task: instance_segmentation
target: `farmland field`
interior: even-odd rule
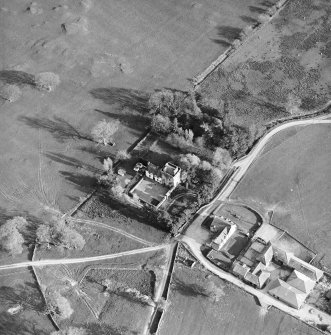
[[[246,40],[243,45],[214,72],[205,80],[199,88],[199,92],[205,97],[224,100],[227,106],[225,112],[227,117],[233,122],[244,127],[253,126],[261,126],[273,120],[307,112],[320,107],[330,99],[330,33],[330,2],[326,0],[296,0],[288,2],[284,8],[277,15],[255,34]]]
[[[114,155],[118,150],[130,148],[144,133],[148,124],[145,115],[147,98],[150,91],[158,87],[189,88],[187,79],[200,72],[222,53],[245,25],[252,23],[273,1],[264,2],[236,0],[226,1],[206,0],[196,4],[186,0],[176,1],[72,1],[67,2],[48,0],[36,2],[37,8],[31,9],[28,3],[17,0],[4,0],[1,5],[0,16],[0,86],[13,83],[21,88],[22,95],[18,101],[9,103],[1,98],[0,149],[0,211],[19,210],[21,214],[33,214],[42,218],[57,211],[64,212],[73,207],[81,197],[93,189],[95,174],[100,172],[102,158]],[[96,146],[90,139],[90,131],[94,124],[103,119],[120,120],[121,125],[114,139],[116,145],[112,147]],[[50,71],[59,75],[61,82],[54,92],[42,92],[35,88],[33,79],[36,74]]]
[[[31,271],[27,269],[17,269],[19,270],[2,271],[0,275],[0,334],[9,335],[29,334],[48,335],[52,331],[54,331],[54,327],[45,313],[45,304],[37,283]],[[17,307],[19,306],[23,307],[19,313],[11,315],[8,311],[8,309]]]
[[[55,321],[63,328],[73,325],[84,327],[96,333],[132,335],[136,332],[143,332],[149,321],[153,311],[155,293],[164,274],[163,269],[166,260],[165,253],[161,251],[151,252],[135,255],[115,258],[115,259],[82,264],[35,267],[35,271],[38,277],[42,291],[47,302],[51,301],[52,292],[57,291],[69,302],[72,313],[66,319],[54,314]]]
[[[274,210],[273,224],[288,231],[292,235],[310,248],[318,253],[318,259],[322,257],[322,264],[331,269],[330,234],[329,206],[331,193],[330,176],[331,153],[330,138],[330,125],[313,125],[296,129],[294,134],[292,130],[287,130],[272,138],[258,159],[251,165],[246,174],[232,194],[232,199],[238,199],[252,204],[257,203],[269,210]]]
[[[319,332],[299,321],[275,309],[265,310],[258,305],[252,296],[224,281],[204,270],[197,268],[191,269],[181,264],[176,263],[171,285],[171,292],[169,298],[169,304],[166,311],[163,315],[157,335],[213,335],[217,334],[228,335],[248,335],[252,334],[259,335],[286,335],[290,334],[295,335],[317,335]]]

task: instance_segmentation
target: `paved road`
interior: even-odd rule
[[[143,248],[141,249],[136,249],[119,253],[98,256],[78,258],[64,259],[48,259],[36,261],[30,261],[5,265],[0,266],[0,270],[14,269],[19,268],[33,266],[37,267],[40,266],[54,265],[65,264],[70,264],[81,263],[92,262],[111,259],[126,256],[134,255],[148,252],[155,251],[169,247],[168,244],[163,244],[156,246]]]
[[[305,126],[317,124],[331,124],[331,120],[320,118],[297,121],[292,121],[274,128],[261,139],[248,155],[232,164],[236,169],[232,176],[212,202],[200,209],[199,214],[188,229],[179,238],[187,245],[194,255],[205,267],[216,275],[236,285],[257,297],[260,301],[268,305],[271,305],[299,319],[308,323],[323,324],[331,325],[331,316],[318,310],[311,306],[305,305],[299,310],[294,309],[266,294],[244,283],[236,277],[229,273],[224,271],[217,267],[204,257],[201,251],[201,247],[204,243],[203,238],[208,235],[201,228],[202,221],[208,216],[226,200],[231,194],[248,169],[262,151],[269,140],[278,133],[288,128],[295,126]]]

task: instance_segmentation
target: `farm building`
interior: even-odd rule
[[[211,245],[214,250],[220,250],[233,234],[236,230],[236,226],[235,223],[224,228],[218,236],[212,241]]]
[[[303,292],[294,287],[280,279],[276,279],[272,284],[268,292],[269,294],[282,301],[288,305],[294,308],[298,309],[301,307],[305,300],[307,295]]]
[[[281,300],[290,306],[299,309],[302,305],[309,294],[313,289],[316,282],[302,273],[294,269],[289,277],[285,282],[279,279],[275,280],[271,285],[269,289],[269,294]]]
[[[237,261],[235,261],[232,266],[232,270],[233,274],[237,276],[238,277],[243,279],[248,272],[250,271],[250,267],[249,267],[245,264],[243,264]]]
[[[314,287],[315,286],[315,282],[303,274],[295,270],[291,273],[291,274],[289,278],[287,279],[287,283],[305,293],[309,294]]]
[[[322,277],[324,272],[320,270],[310,264],[309,264],[294,256],[290,259],[290,260],[288,265],[309,278],[314,281],[319,281]]]
[[[247,272],[244,278],[245,281],[254,286],[257,288],[261,289],[266,282],[270,277],[270,273],[262,270],[258,270],[260,271],[256,272],[257,273]]]

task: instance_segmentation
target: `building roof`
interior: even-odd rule
[[[240,276],[245,277],[245,276],[250,270],[250,268],[241,264],[238,262],[234,262],[233,265],[232,269],[233,273]]]
[[[310,264],[309,264],[294,256],[292,256],[291,260],[290,258],[289,266],[295,269],[299,272],[303,274],[308,277],[314,281],[316,281],[320,280],[323,275],[323,271],[318,269]]]
[[[294,270],[289,277],[286,282],[292,286],[305,293],[310,293],[311,291],[314,287],[315,286],[315,282],[303,274],[299,272],[296,270]]]
[[[307,295],[307,294],[299,290],[280,279],[276,279],[271,285],[268,292],[272,295],[279,298],[280,299],[289,305],[295,308],[299,309],[302,305],[304,302]]]
[[[157,166],[149,162],[148,167],[147,165],[147,170],[148,172],[153,174],[154,176],[161,177],[161,175],[160,168]]]
[[[164,172],[172,176],[175,176],[177,173],[179,169],[180,168],[172,163],[168,162],[164,165],[163,170]]]
[[[259,288],[261,288],[270,276],[270,273],[265,271],[260,271],[256,274],[254,274],[250,272],[247,273],[244,278],[249,282],[255,285]]]
[[[262,253],[259,257],[259,259],[263,264],[268,265],[271,261],[273,257],[273,249],[270,243],[264,248],[264,249]]]
[[[254,240],[251,245],[250,248],[258,252],[258,253],[262,253],[266,246],[266,245],[258,241]]]
[[[219,244],[222,242],[227,235],[228,233],[228,227],[224,227],[226,228],[223,228],[221,232],[218,235],[213,241],[214,243]]]
[[[287,264],[288,264],[293,256],[293,253],[286,251],[278,247],[273,244],[272,245],[273,249],[273,253],[275,257],[276,258],[280,259]]]
[[[261,262],[259,262],[253,270],[252,273],[255,274],[256,274],[260,271],[262,271],[266,269],[266,265],[265,265]]]

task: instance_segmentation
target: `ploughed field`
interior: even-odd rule
[[[331,182],[330,175],[331,153],[330,138],[331,124],[322,124],[291,128],[281,132],[271,139],[261,154],[251,166],[230,197],[255,205],[256,203],[274,212],[272,223],[277,226],[288,231],[293,236],[310,248],[318,253],[316,260],[321,260],[321,264],[331,269],[331,249],[330,238],[331,234],[330,219],[330,212]]]

